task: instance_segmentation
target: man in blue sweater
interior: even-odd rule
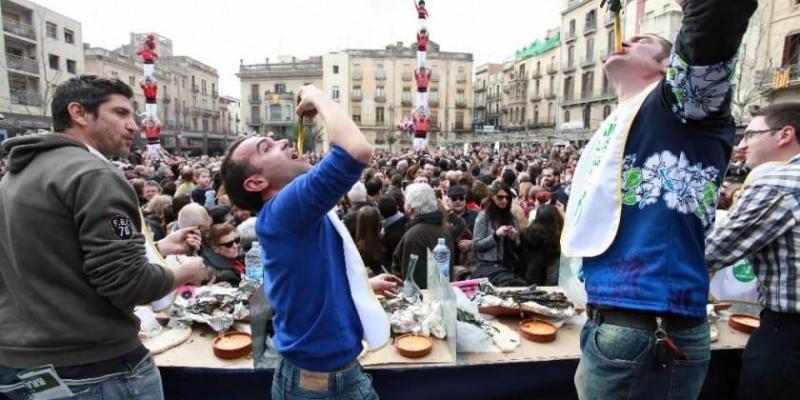
[[[274,309],[275,345],[281,357],[273,379],[272,398],[377,398],[369,375],[363,372],[357,361],[365,334],[364,325],[374,321],[365,321],[350,294],[355,281],[348,280],[349,266],[346,256],[349,238],[343,225],[330,212],[342,196],[358,181],[372,154],[369,143],[352,120],[320,90],[312,86],[303,86],[298,93],[297,115],[319,116],[332,144],[330,153],[312,169],[307,157],[297,153],[286,140],[277,141],[263,137],[252,137],[233,143],[223,161],[222,170],[223,183],[232,201],[238,206],[258,213],[256,231],[263,253],[265,291]]]
[[[683,9],[683,23],[674,47],[666,40],[654,35],[638,35],[623,42],[622,51],[611,53],[603,68],[618,92],[620,105],[603,123],[583,153],[574,173],[561,249],[568,256],[583,257],[583,272],[588,299],[588,320],[581,334],[582,356],[574,379],[580,399],[696,399],[701,389],[710,359],[709,328],[705,317],[709,279],[704,257],[704,236],[714,221],[716,197],[731,155],[735,129],[730,109],[736,54],[750,17],[757,7],[756,0],[678,0]]]

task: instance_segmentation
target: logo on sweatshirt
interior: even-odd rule
[[[133,226],[131,220],[127,216],[116,214],[111,216],[109,222],[112,227],[113,232],[115,236],[119,239],[131,239],[133,232]]]

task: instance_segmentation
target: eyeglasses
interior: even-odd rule
[[[745,131],[744,134],[743,140],[747,141],[758,135],[760,135],[765,133],[774,132],[778,130],[776,129],[766,129],[762,130],[755,130]]]
[[[239,245],[241,240],[239,237],[238,237],[228,242],[220,243],[219,242],[218,246],[222,246],[230,248],[234,246],[235,245]]]
[[[448,197],[453,201],[463,201],[465,200],[465,196],[463,195],[454,195]]]
[[[508,195],[495,195],[495,197],[499,200],[507,200],[511,197]]]

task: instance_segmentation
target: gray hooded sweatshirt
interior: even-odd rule
[[[150,264],[146,257],[137,200],[134,190],[113,165],[90,153],[84,145],[69,136],[60,133],[11,138],[3,143],[2,150],[8,153],[7,173],[0,183],[0,365],[16,368],[27,368],[47,364],[66,366],[85,364],[111,359],[128,353],[142,345],[138,337],[138,320],[132,313],[134,306],[147,303],[168,294],[174,282],[173,274],[159,265]]]

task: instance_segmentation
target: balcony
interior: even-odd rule
[[[609,26],[614,24],[615,20],[615,18],[613,14],[611,13],[606,13],[605,17],[604,18],[603,23],[605,26]]]
[[[453,131],[458,132],[467,132],[472,131],[472,127],[470,125],[466,124],[463,122],[457,122],[453,123]]]
[[[532,73],[531,76],[532,79],[540,79],[543,75],[541,71],[541,69],[538,70]]]
[[[197,106],[189,107],[192,114],[196,115],[207,116],[211,116],[215,114],[215,111],[209,108],[205,107]]]
[[[262,125],[260,118],[247,118],[246,121],[247,126],[258,127]]]
[[[551,90],[552,91],[548,91],[545,95],[545,99],[553,99],[557,97],[557,96],[556,92]]]
[[[408,71],[404,71],[401,73],[401,77],[402,81],[411,81],[413,78],[413,74],[410,72]]]
[[[354,80],[362,80],[363,76],[363,72],[359,70],[357,70],[352,72],[351,77]]]
[[[439,101],[438,97],[430,97],[428,102],[429,106],[434,107],[438,107],[439,105]]]
[[[466,108],[467,104],[466,100],[464,99],[456,99],[455,104],[456,108]]]
[[[211,95],[212,98],[218,98],[219,96],[219,94],[217,90],[212,90]]]
[[[385,94],[381,94],[381,95],[376,94],[374,98],[374,101],[377,102],[382,103],[386,102],[386,98]]]
[[[584,29],[584,35],[587,36],[595,32],[597,28],[597,21],[594,20],[586,22]]]
[[[403,98],[401,101],[401,106],[408,107],[413,106],[413,102],[412,99],[408,98]]]
[[[565,42],[563,43],[569,43],[573,41],[577,38],[576,32],[572,31],[573,32],[569,32],[565,33],[563,41]]]
[[[562,72],[566,74],[566,73],[570,73],[575,71],[576,67],[575,63],[573,62],[567,62],[563,64],[562,68]]]
[[[558,68],[557,65],[553,64],[547,66],[547,74],[550,75],[554,75],[558,72]]]
[[[475,93],[482,92],[486,90],[486,87],[485,82],[474,82],[473,85],[473,92]]]
[[[172,98],[168,94],[164,94],[161,99],[161,103],[167,104],[171,103]]]
[[[553,118],[547,118],[545,119],[541,119],[537,120],[529,119],[527,122],[527,127],[532,129],[553,127],[555,126],[555,122]]]
[[[265,100],[274,104],[281,102],[288,102],[294,105],[295,99],[293,91],[277,93],[279,92],[266,91],[264,96]]]
[[[195,84],[192,84],[192,92],[197,93],[201,90],[200,89],[199,85]]]
[[[789,68],[788,77],[783,69],[777,68],[762,70],[757,73],[755,77],[755,83],[763,90],[779,90],[800,84],[800,64],[796,64],[792,65],[786,65],[781,68]]]
[[[355,91],[351,93],[351,97],[350,95],[352,101],[361,101],[362,99],[362,93],[361,91],[355,92]]]
[[[385,71],[376,71],[374,77],[376,81],[382,81],[386,80],[386,75]]]
[[[456,82],[459,83],[466,83],[467,79],[465,74],[458,74],[456,78]]]
[[[440,81],[440,75],[441,75],[438,70],[433,70],[431,77],[431,81],[436,82]]]
[[[260,104],[262,100],[260,96],[257,94],[251,94],[251,95],[248,100],[249,100],[249,103],[254,104]]]
[[[36,39],[36,34],[34,29],[32,25],[23,22],[17,21],[7,17],[3,17],[3,31],[22,37],[35,41]]]
[[[584,57],[581,61],[581,68],[589,68],[595,65],[595,60],[593,55],[586,57]]]
[[[7,65],[9,69],[16,70],[24,72],[39,75],[39,64],[38,60],[21,57],[10,53],[6,53]]]
[[[530,97],[530,101],[535,103],[536,102],[540,101],[543,97],[543,96],[539,94],[535,94],[531,96]]]
[[[11,104],[25,105],[30,106],[40,106],[42,102],[41,97],[38,92],[25,90],[9,89]]]

